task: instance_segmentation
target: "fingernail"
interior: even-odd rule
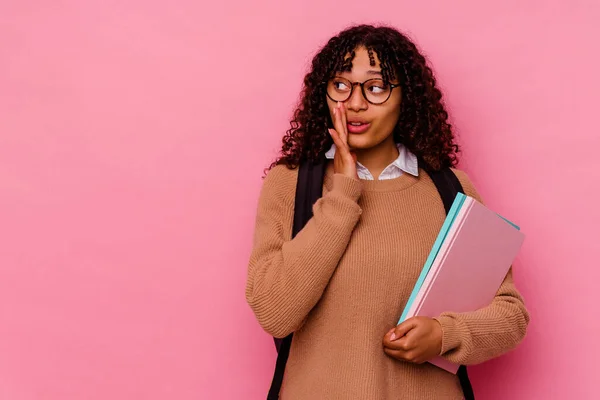
[[[390,334],[390,341],[394,341],[396,338],[395,332],[392,332],[391,336]]]

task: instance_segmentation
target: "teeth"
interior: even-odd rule
[[[351,126],[352,125],[358,126],[363,124],[362,123],[356,122],[351,122]]]

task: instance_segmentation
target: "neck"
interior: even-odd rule
[[[377,179],[383,170],[398,157],[399,152],[391,134],[386,140],[374,147],[367,149],[357,149],[355,152],[357,156],[357,161],[359,162],[370,171],[374,178]]]

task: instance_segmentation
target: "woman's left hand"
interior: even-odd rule
[[[403,322],[385,334],[383,340],[383,349],[386,354],[396,359],[420,364],[432,359],[440,354],[442,345],[442,328],[439,322],[431,318],[425,317],[413,317]]]

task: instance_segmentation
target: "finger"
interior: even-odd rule
[[[391,342],[388,337],[383,343],[383,347],[393,350],[404,351],[408,351],[413,349],[416,347],[414,338],[404,336]]]
[[[347,122],[347,117],[346,108],[343,103],[340,102],[340,115],[342,119],[342,124],[344,132],[345,140],[347,144],[348,137]]]
[[[389,356],[397,360],[411,362],[416,362],[418,361],[416,356],[415,356],[414,352],[408,351],[399,350],[395,350],[387,348],[384,348],[384,353]]]
[[[407,351],[387,349],[384,348],[384,353],[393,358],[398,360],[403,361],[419,364],[425,363],[425,361],[422,356],[418,355],[418,353],[414,351]]]
[[[395,335],[395,333],[396,327],[394,327],[384,335],[383,342],[383,346],[389,348],[387,349],[400,350],[404,350],[404,349],[399,343],[399,339],[391,335]]]
[[[416,341],[412,338],[408,336],[404,336],[399,339],[398,339],[393,342],[392,343],[400,349],[405,351],[409,351],[415,349],[416,347]]]
[[[390,341],[393,341],[398,339],[404,336],[411,330],[417,327],[418,324],[416,319],[412,318],[411,318],[407,320],[398,325],[394,330],[394,331],[390,336]]]
[[[334,127],[339,135],[342,142],[345,144],[347,143],[346,130],[345,131],[346,127],[343,124],[342,114],[342,110],[340,107],[341,103],[339,101],[334,109]],[[346,147],[348,146],[343,146]]]
[[[385,354],[389,356],[399,360],[403,360],[405,358],[403,358],[405,353],[404,351],[392,349],[384,347],[383,350]]]
[[[335,129],[328,129],[329,132],[337,148],[339,148],[344,145],[338,133]]]
[[[342,102],[339,102],[336,104],[337,114],[339,117],[340,132],[340,136],[345,143],[347,144],[348,139],[347,122],[346,110]]]

